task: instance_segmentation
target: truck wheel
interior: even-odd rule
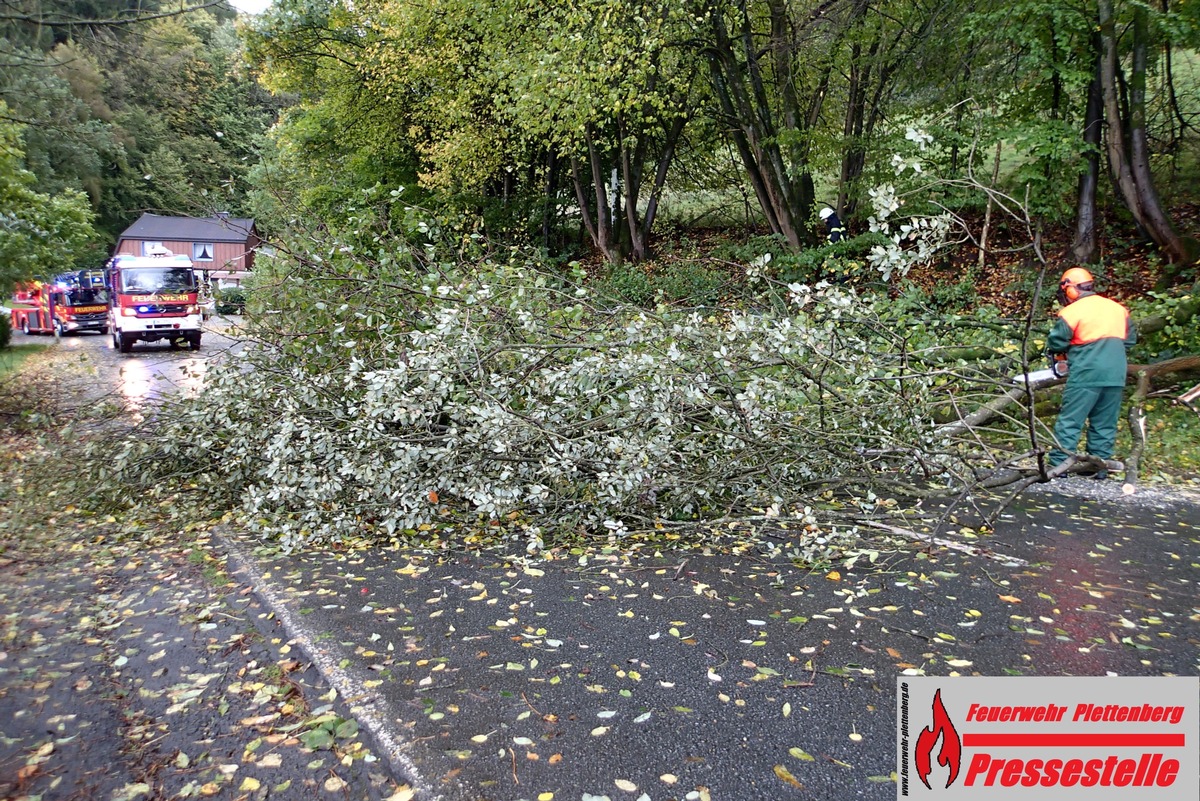
[[[195,333],[189,336],[189,341],[190,349],[194,351],[199,351],[201,346],[201,333]]]
[[[107,326],[103,326],[103,327],[99,329],[99,332],[102,336],[107,335],[109,330]]]
[[[135,341],[133,337],[122,333],[117,335],[119,338],[119,349],[121,353],[128,353],[131,351],[133,342]]]
[[[23,334],[28,335],[30,334],[30,330],[28,314],[22,318],[21,329]]]
[[[56,340],[61,339],[64,334],[61,322],[57,319],[52,322],[53,334]]]

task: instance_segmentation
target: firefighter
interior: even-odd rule
[[[1068,369],[1060,412],[1053,431],[1057,448],[1050,452],[1051,467],[1061,464],[1077,447],[1086,422],[1087,426],[1086,452],[1107,461],[1112,456],[1126,377],[1128,348],[1136,342],[1136,333],[1130,321],[1128,310],[1119,303],[1095,293],[1093,276],[1085,269],[1076,267],[1067,270],[1062,276],[1057,296],[1062,308],[1047,340],[1046,351],[1053,361],[1065,355]],[[1106,480],[1107,471],[1101,470],[1093,477]]]
[[[845,230],[837,214],[831,207],[825,206],[819,211],[819,218],[826,223],[828,234],[828,240],[830,244],[842,241],[845,235]]]

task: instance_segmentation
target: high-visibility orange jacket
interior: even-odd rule
[[[1048,354],[1067,353],[1069,368],[1068,383],[1077,386],[1100,387],[1124,386],[1126,382],[1127,359],[1126,352],[1136,341],[1136,332],[1131,323],[1127,309],[1116,301],[1088,292],[1061,309],[1058,318],[1048,338],[1046,349]]]

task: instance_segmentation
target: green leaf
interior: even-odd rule
[[[303,742],[305,746],[312,750],[329,750],[334,744],[334,739],[330,732],[322,727],[304,732],[299,735],[299,739]]]

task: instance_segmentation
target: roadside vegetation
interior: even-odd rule
[[[169,402],[142,421],[132,437],[109,425],[81,437],[89,464],[74,493],[104,515],[143,502],[190,499],[290,548],[334,542],[503,540],[532,556],[576,542],[691,530],[698,522],[756,518],[812,527],[814,546],[849,548],[871,524],[898,525],[927,498],[1010,491],[1043,479],[1057,387],[1018,388],[1012,377],[1041,367],[1056,278],[1069,264],[1089,264],[1104,291],[1129,304],[1142,333],[1130,381],[1129,483],[1187,480],[1195,461],[1193,409],[1177,401],[1198,381],[1200,93],[1200,22],[1193,4],[1018,2],[928,3],[590,2],[552,7],[520,0],[454,0],[432,9],[404,2],[279,2],[252,20],[220,8],[101,13],[93,19],[35,9],[4,22],[11,65],[0,71],[7,101],[5,174],[26,236],[84,262],[138,210],[251,215],[267,237],[251,285],[218,298],[220,313],[244,311],[253,345],[242,360],[212,371],[203,397]],[[827,204],[841,215],[848,235],[830,244],[818,213]],[[20,260],[0,282],[36,277],[36,266]]]
[[[50,345],[31,345],[18,348],[7,348],[0,351],[0,376],[5,376],[17,373],[25,361],[36,354],[43,352],[53,346]]]
[[[463,243],[409,209],[408,246],[379,241],[369,225],[304,250],[283,248],[257,274],[248,330],[255,344],[240,361],[212,371],[203,397],[168,403],[108,460],[108,481],[100,495],[114,501],[135,493],[192,493],[289,549],[336,542],[507,542],[532,557],[584,542],[619,543],[652,532],[695,534],[700,523],[754,519],[809,528],[814,549],[795,558],[819,562],[856,553],[873,525],[900,526],[924,499],[949,499],[1036,478],[1055,412],[1053,396],[1020,396],[994,418],[964,427],[960,421],[1013,388],[1012,376],[1040,367],[1048,301],[1022,318],[1006,317],[991,305],[934,312],[931,297],[913,287],[890,292],[882,270],[905,276],[928,259],[919,240],[857,281],[784,282],[775,275],[798,267],[761,260],[738,275],[700,282],[700,298],[657,290],[632,304],[629,273],[590,274],[578,261],[558,268],[532,250],[493,247],[480,237]],[[1146,335],[1132,359],[1153,361],[1200,346],[1189,320],[1172,321]],[[1161,481],[1172,468],[1148,461],[1142,473]],[[944,228],[929,221],[911,229],[944,239]],[[716,276],[711,260],[697,259],[697,274]],[[830,255],[826,266],[870,256]],[[378,225],[396,213],[385,205],[376,208]],[[1184,463],[1195,454],[1192,444],[1175,453]],[[1157,415],[1150,424],[1156,439],[1165,428]],[[1134,305],[1143,318],[1159,304]]]

